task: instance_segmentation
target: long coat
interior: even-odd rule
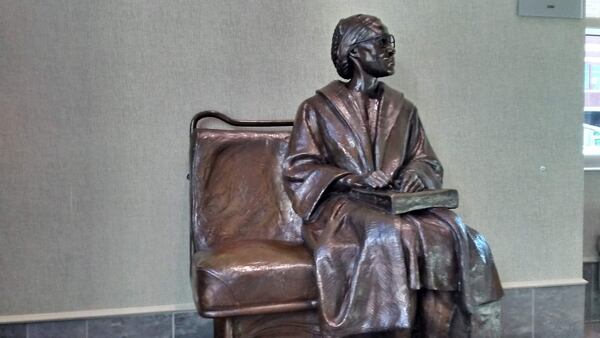
[[[331,335],[337,336],[411,328],[416,310],[416,290],[456,291],[460,295],[459,302],[465,313],[472,312],[475,306],[501,298],[502,291],[489,247],[481,235],[463,224],[459,217],[447,209],[431,209],[399,215],[391,215],[375,207],[351,199],[348,195],[332,188],[338,178],[351,173],[366,174],[379,169],[397,180],[407,170],[417,171],[427,189],[439,189],[442,185],[443,169],[428,141],[414,105],[400,93],[380,82],[374,129],[369,130],[369,124],[364,120],[365,112],[352,92],[341,81],[334,81],[303,102],[299,108],[283,168],[285,185],[295,210],[304,220],[303,234],[306,244],[312,251],[316,266],[316,274],[323,330]]]

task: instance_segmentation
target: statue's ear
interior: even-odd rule
[[[355,46],[349,51],[348,55],[348,59],[352,61],[351,62],[352,64],[356,64],[360,63],[359,59],[360,59],[358,48]]]

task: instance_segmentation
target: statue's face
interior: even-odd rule
[[[384,77],[394,74],[394,70],[395,62],[394,57],[395,51],[394,42],[394,37],[389,34],[387,28],[383,24],[380,32],[373,32],[372,36],[354,45],[354,49],[351,53],[351,57],[355,57],[362,67],[363,70],[372,76],[377,77]]]

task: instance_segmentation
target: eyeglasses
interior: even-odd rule
[[[376,41],[379,47],[385,47],[392,46],[392,48],[395,48],[395,39],[393,35],[391,34],[384,34],[382,35],[363,40],[356,42],[351,45],[352,46],[363,43],[372,41]]]

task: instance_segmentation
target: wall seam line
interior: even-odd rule
[[[536,323],[535,316],[535,288],[531,288],[531,293],[532,305],[531,309],[532,317],[532,321],[531,325],[532,329],[532,333],[531,334],[532,338],[535,338],[535,321]]]
[[[132,315],[158,313],[168,313],[186,311],[195,311],[196,309],[193,303],[187,304],[178,304],[140,307],[120,308],[115,308],[92,310],[86,310],[62,312],[40,313],[13,315],[0,315],[0,324],[15,323],[24,323],[43,322],[61,320],[72,320],[98,318]]]
[[[175,312],[172,312],[171,314],[171,318],[172,334],[172,338],[175,338]]]

